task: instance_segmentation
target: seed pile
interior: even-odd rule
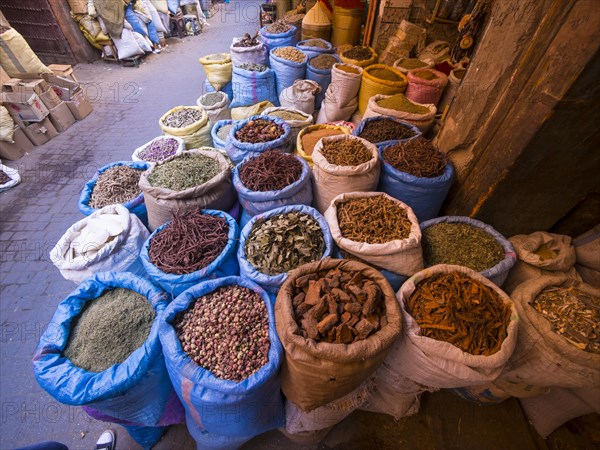
[[[294,212],[280,214],[264,219],[257,220],[254,224],[248,238],[245,243],[245,254],[249,262],[259,271],[268,275],[275,275],[287,272],[301,265],[321,259],[325,250],[325,244],[322,231],[317,221],[312,217],[306,214]]]
[[[423,70],[419,71],[413,72],[416,77],[427,80],[432,80],[440,78],[434,73],[428,70]]]
[[[339,62],[337,58],[332,55],[328,54],[323,54],[315,57],[310,60],[309,64],[313,67],[320,70],[324,70],[331,69],[333,65]]]
[[[266,28],[266,32],[272,34],[279,34],[284,33],[290,30],[291,26],[286,23],[283,19],[279,19],[281,20],[277,20],[271,24]]]
[[[214,92],[205,95],[201,97],[201,102],[203,106],[213,106],[217,103],[222,101],[224,98],[225,94],[218,92]]]
[[[295,284],[294,296],[292,301],[295,319],[300,327],[301,334],[306,338],[313,339],[318,342],[325,342],[341,344],[349,344],[365,339],[387,325],[386,312],[384,298],[381,290],[377,284],[357,271],[342,271],[338,268],[327,271],[305,275],[296,279]]]
[[[436,149],[430,141],[423,138],[417,138],[388,147],[383,150],[382,155],[385,161],[396,169],[414,176],[424,178],[433,178],[441,176],[444,172],[447,164],[447,156],[443,153]]]
[[[267,66],[260,64],[248,62],[239,65],[238,67],[244,70],[259,72],[263,72],[267,70],[268,68]]]
[[[217,132],[217,136],[222,140],[225,141],[229,138],[229,133],[233,126],[233,122],[232,124],[226,124],[220,127]]]
[[[600,354],[600,298],[584,293],[575,285],[567,287],[553,286],[547,287],[538,294],[531,305],[537,312],[550,321],[555,332],[564,337],[570,343],[583,351]]]
[[[340,166],[357,166],[365,163],[371,160],[373,157],[372,153],[363,143],[356,139],[346,139],[338,141],[331,141],[323,142],[320,152],[325,158],[329,164]]]
[[[174,128],[183,128],[191,125],[197,122],[202,119],[202,113],[198,109],[190,108],[182,108],[167,115],[163,120],[164,125]]]
[[[421,115],[426,114],[430,112],[429,108],[414,103],[408,99],[405,95],[400,93],[386,98],[381,99],[376,102],[379,106],[383,108],[392,109],[398,111],[403,111]]]
[[[80,315],[76,317],[63,355],[76,366],[91,372],[101,372],[116,364],[124,362],[134,350],[142,346],[148,336],[155,317],[155,312],[149,301],[143,296],[131,290],[122,288],[117,288],[105,292],[101,295],[87,304]]]
[[[202,185],[214,177],[221,171],[218,162],[214,159],[204,155],[196,154],[184,154],[179,157],[154,167],[148,177],[149,183],[155,187],[161,187],[175,191],[182,191],[194,187]]]
[[[373,143],[378,143],[390,140],[402,140],[414,137],[416,133],[409,127],[393,120],[389,119],[380,119],[378,120],[372,120],[366,123],[359,136]]]
[[[138,157],[144,161],[151,162],[157,162],[162,161],[175,154],[179,148],[179,144],[177,140],[172,138],[162,138],[155,140],[149,145],[139,152]]]
[[[210,294],[198,298],[185,313],[178,315],[174,323],[174,327],[183,349],[196,363],[220,379],[241,382],[267,364],[270,345],[268,323],[268,313],[263,299],[256,293],[245,287],[237,286],[220,287]]]
[[[372,51],[367,47],[357,46],[343,52],[343,56],[349,59],[360,61],[369,60],[373,55]]]
[[[171,274],[188,274],[207,267],[220,255],[227,245],[229,226],[224,218],[204,214],[198,210],[175,213],[172,221],[152,238],[149,248],[149,261],[163,272]]]
[[[284,131],[283,127],[272,121],[264,119],[258,119],[256,120],[251,120],[235,133],[235,138],[241,142],[254,143],[260,143],[273,141],[283,135]]]
[[[307,117],[299,113],[286,110],[281,109],[270,112],[268,115],[277,117],[285,121],[306,121]]]
[[[112,204],[123,204],[136,198],[141,194],[141,190],[138,185],[142,170],[123,165],[114,166],[106,170],[99,175],[93,189],[89,203],[90,208],[99,209]]]
[[[258,38],[258,32],[253,36],[252,37],[249,33],[245,33],[241,40],[240,40],[234,44],[233,43],[233,47],[252,47],[256,46],[260,44],[260,42]]]
[[[251,159],[242,166],[239,172],[240,178],[245,187],[253,191],[275,191],[280,190],[299,180],[302,173],[302,165],[294,155],[285,154],[277,150],[269,150]]]
[[[314,148],[319,140],[324,137],[345,134],[344,132],[338,129],[331,129],[325,128],[309,132],[302,135],[301,139],[303,151],[308,155],[312,155]]]
[[[301,51],[294,47],[288,46],[286,47],[279,47],[271,52],[276,56],[293,62],[300,63],[304,62],[306,59],[306,55]]]
[[[304,47],[313,47],[326,49],[329,48],[329,47],[326,42],[323,41],[318,39],[310,39],[305,41],[302,45]]]
[[[11,179],[5,172],[0,170],[0,185],[2,185],[7,183],[12,180]]]
[[[511,309],[494,290],[467,276],[456,272],[446,274],[438,274],[419,282],[406,304],[407,311],[416,321],[420,327],[422,336],[449,343],[470,354],[487,356],[497,353],[506,337],[511,314]]]
[[[408,238],[410,234],[411,226],[406,210],[393,200],[381,195],[372,197],[354,198],[337,205],[337,218],[342,236],[356,242],[365,242],[369,244],[380,244],[389,242],[393,240],[402,240]]]
[[[373,69],[369,71],[369,74],[376,78],[389,81],[399,81],[400,77],[395,73],[392,70],[384,68],[376,68],[378,69]]]
[[[423,257],[427,265],[446,264],[466,266],[478,272],[486,270],[494,266],[504,259],[504,250],[495,238],[480,228],[466,223],[439,223],[426,228],[422,232]]]

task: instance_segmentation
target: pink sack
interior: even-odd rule
[[[407,76],[408,80],[408,85],[405,94],[406,97],[412,101],[423,104],[432,104],[437,105],[448,82],[448,77],[443,73],[434,69],[415,69],[408,72]],[[432,74],[437,77],[430,80],[417,76],[414,73],[427,72]]]

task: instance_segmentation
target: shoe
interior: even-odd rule
[[[116,438],[114,433],[110,430],[105,430],[99,438],[95,446],[95,450],[114,450],[115,448]]]

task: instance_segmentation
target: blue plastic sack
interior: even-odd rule
[[[331,70],[333,69],[317,69],[310,65],[310,58],[306,70],[306,79],[314,81],[318,83],[321,87],[321,92],[319,92],[315,98],[315,109],[320,109],[323,100],[326,92],[331,82],[332,77]],[[330,55],[335,57],[338,62],[342,62],[340,58],[336,55]]]
[[[173,14],[176,14],[179,7],[179,0],[167,0],[167,3],[169,11]]]
[[[374,268],[382,274],[387,280],[395,292],[397,292],[407,279],[408,280],[409,276],[406,276],[377,267],[374,266],[369,263],[364,261],[359,261]],[[336,249],[333,253],[335,258],[340,259],[349,259],[344,257],[340,249],[336,245]]]
[[[281,119],[276,117],[255,115],[243,120],[235,122],[234,125],[230,131],[229,140],[226,147],[226,153],[230,158],[234,165],[236,165],[243,161],[246,157],[259,154],[267,150],[274,149],[278,149],[285,153],[292,153],[293,147],[290,137],[291,129],[289,125]],[[269,120],[283,127],[284,134],[275,140],[263,143],[258,143],[254,144],[240,141],[235,138],[235,134],[250,121],[259,119]]]
[[[295,26],[291,26],[291,29],[283,33],[276,34],[267,32],[266,28],[271,25],[266,25],[260,29],[260,33],[261,39],[263,43],[267,48],[269,52],[274,49],[281,47],[290,46],[295,46],[298,41],[296,37],[296,33],[297,29]]]
[[[321,54],[327,54],[333,52],[333,45],[329,42],[321,38],[312,38],[305,40],[303,40],[297,43],[296,47],[302,51],[306,54],[309,60],[312,58]],[[308,40],[313,41],[318,40],[327,46],[325,48],[314,46],[309,46],[305,44]]]
[[[255,436],[225,436],[207,432],[202,430],[193,423],[192,422],[191,427],[188,423],[188,431],[192,437],[196,442],[197,450],[237,450],[244,444],[253,438]]]
[[[33,358],[34,374],[40,386],[59,402],[69,405],[86,405],[103,414],[128,423],[134,427],[154,427],[159,423],[173,389],[166,368],[158,333],[160,318],[167,305],[167,294],[147,280],[128,273],[103,272],[90,277],[60,303],[49,325],[41,338]],[[137,349],[123,362],[98,373],[87,371],[72,364],[62,353],[67,345],[73,321],[82,311],[87,303],[97,298],[104,292],[114,288],[126,288],[145,296],[156,310],[156,316],[148,337],[143,345]],[[152,436],[163,434],[155,430],[145,430]],[[153,443],[146,441],[138,443],[148,449]],[[145,434],[138,428],[138,437]]]
[[[89,206],[89,204],[94,187],[100,174],[113,167],[125,165],[137,169],[146,170],[150,168],[150,163],[142,161],[121,161],[109,164],[99,169],[95,174],[92,179],[86,183],[81,192],[78,206],[81,213],[88,216],[98,210]],[[143,193],[140,193],[137,197],[123,204],[131,213],[136,215],[142,222],[146,226],[148,226],[148,217]]]
[[[382,120],[382,119],[391,120],[400,123],[413,131],[415,135],[409,138],[398,140],[392,140],[375,143],[378,147],[394,143],[402,142],[406,142],[410,140],[415,139],[422,135],[422,133],[419,128],[414,125],[409,123],[390,116],[378,116],[376,117],[368,118],[361,121],[357,127],[352,134],[356,136],[360,136],[360,134],[367,123],[371,121]]]
[[[172,274],[164,272],[154,265],[149,258],[149,250],[152,239],[161,231],[172,222],[168,222],[155,230],[146,241],[143,246],[140,257],[144,268],[150,277],[152,281],[160,286],[169,294],[173,297],[177,296],[187,289],[203,281],[227,276],[238,275],[239,271],[236,254],[239,234],[239,228],[235,220],[228,214],[222,211],[216,210],[202,210],[203,214],[220,217],[226,220],[229,227],[227,244],[219,256],[206,267],[197,271],[187,274]]]
[[[242,182],[240,178],[240,170],[244,165],[254,157],[247,157],[233,169],[233,184],[237,192],[240,203],[246,213],[252,216],[277,208],[290,205],[306,205],[310,206],[312,202],[312,184],[310,176],[310,169],[307,162],[299,156],[294,156],[302,165],[302,172],[299,179],[295,182],[278,191],[253,191],[247,188]]]
[[[232,81],[231,81],[226,84],[222,86],[220,91],[225,93],[229,98],[230,101],[233,101],[233,86]],[[204,85],[205,93],[209,93],[216,92],[218,91],[212,86],[208,80],[205,80]]]
[[[219,120],[213,127],[211,130],[211,134],[213,141],[213,147],[222,150],[224,150],[229,139],[223,140],[217,134],[220,128],[225,125],[233,124],[234,120]]]
[[[384,192],[393,197],[409,205],[413,210],[419,221],[422,222],[436,217],[452,185],[454,177],[454,171],[452,163],[448,160],[444,173],[438,177],[430,178],[419,177],[397,170],[383,159],[383,150],[388,147],[397,144],[397,141],[392,143],[384,145],[378,145],[378,150],[383,163],[379,181],[378,191]]]
[[[176,391],[185,408],[187,425],[191,434],[200,441],[199,434],[205,432],[217,435],[232,437],[245,437],[257,435],[284,425],[285,421],[284,407],[280,390],[279,370],[283,357],[283,350],[276,331],[274,309],[266,293],[256,284],[241,277],[227,277],[203,282],[183,292],[170,304],[163,315],[159,332],[168,371]],[[246,287],[259,294],[265,303],[269,318],[269,337],[271,344],[268,355],[268,363],[243,381],[239,382],[217,378],[209,371],[197,365],[183,350],[172,324],[178,314],[187,310],[195,300],[216,290],[221,287],[234,285]]]
[[[244,106],[250,106],[265,100],[269,101],[275,105],[279,105],[275,82],[275,73],[269,68],[262,72],[246,70],[236,66],[234,66],[232,74],[232,82],[233,99],[230,107],[234,108]]]
[[[304,79],[306,70],[307,58],[305,58],[303,62],[298,63],[281,58],[275,55],[270,50],[269,59],[271,68],[275,74],[276,88],[277,96],[279,97],[284,89],[293,85],[294,81],[298,79]]]
[[[278,290],[288,277],[288,272],[283,273],[276,275],[268,275],[260,272],[246,259],[245,252],[245,243],[249,236],[256,221],[274,216],[280,214],[284,214],[292,212],[300,212],[312,216],[318,223],[322,231],[325,244],[325,250],[322,259],[329,257],[332,253],[334,245],[327,221],[317,210],[309,206],[301,205],[292,205],[275,209],[255,216],[243,227],[240,237],[240,243],[237,254],[240,267],[240,276],[250,280],[258,284],[269,294],[277,294]]]
[[[509,240],[492,227],[479,220],[464,216],[443,216],[420,223],[421,233],[427,228],[438,223],[463,223],[471,225],[481,229],[495,238],[497,242],[501,245],[505,253],[504,259],[494,266],[486,270],[478,272],[483,276],[491,281],[499,287],[504,283],[510,270],[516,262],[517,258],[515,250]],[[429,266],[426,260],[424,262],[427,268]]]

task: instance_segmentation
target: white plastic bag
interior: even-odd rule
[[[333,65],[331,75],[331,82],[328,87],[318,115],[316,123],[323,123],[341,120],[348,120],[354,113],[358,107],[358,95],[360,88],[363,68],[350,64],[339,63]]]
[[[290,86],[282,90],[281,94],[279,96],[279,100],[282,107],[293,108],[308,114],[313,114],[315,109],[315,97],[321,90],[321,89],[317,82],[309,80],[302,80],[298,79]]]
[[[120,38],[112,37],[113,42],[117,50],[117,55],[120,60],[125,59],[133,57],[139,55],[144,54],[144,50],[140,47],[132,31],[128,28],[124,27]]]
[[[10,179],[10,181],[0,185],[0,192],[3,192],[15,186],[20,183],[21,179],[19,174],[17,170],[4,165],[0,164],[0,170],[4,172]]]
[[[227,120],[231,119],[231,114],[230,99],[224,92],[218,91],[219,92],[208,93],[201,96],[197,99],[197,105],[203,108],[208,115],[211,127],[221,120]],[[218,95],[222,98],[211,105],[204,104],[206,97]]]

